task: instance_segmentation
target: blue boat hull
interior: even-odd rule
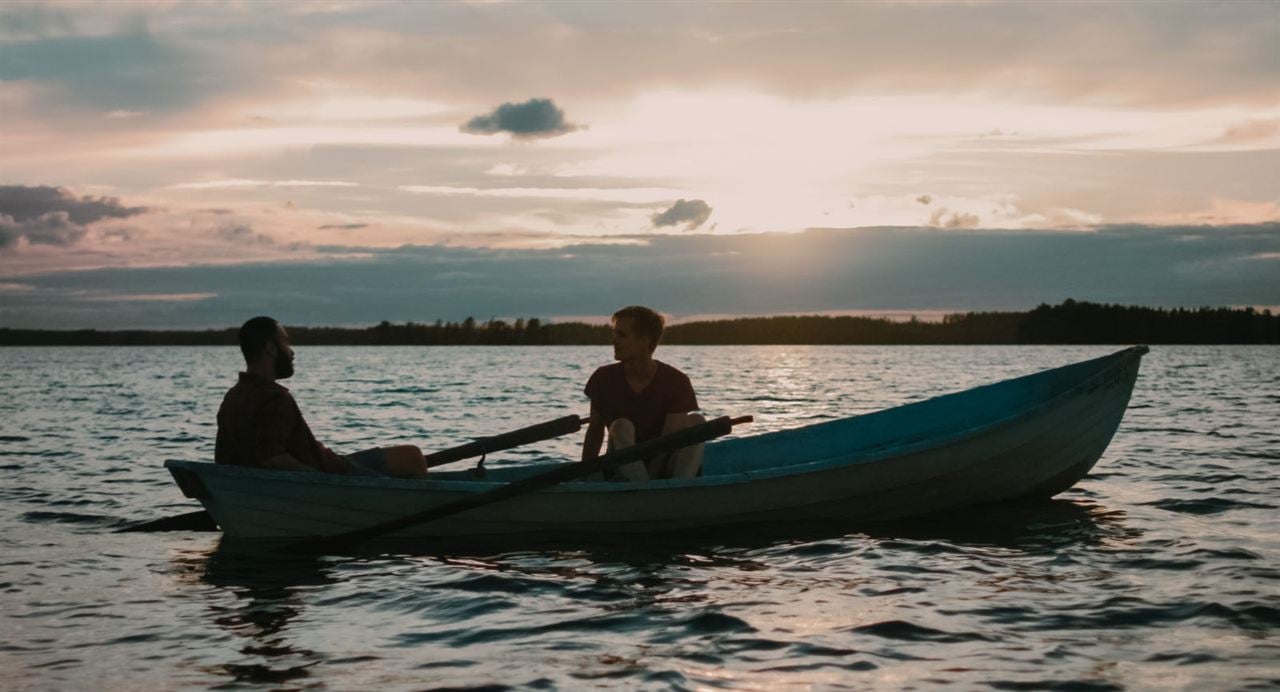
[[[572,482],[400,531],[396,538],[554,533],[638,533],[800,520],[870,521],[909,517],[1004,500],[1052,497],[1075,484],[1091,470],[1117,430],[1131,395],[1145,347],[1134,347],[1103,357],[886,410],[804,427],[707,444],[702,477],[637,483]],[[492,470],[482,482],[463,472],[433,473],[429,480],[353,477],[274,471],[172,460],[165,463],[185,493],[200,500],[227,535],[239,538],[295,538],[338,534],[428,509],[549,468],[548,464]]]

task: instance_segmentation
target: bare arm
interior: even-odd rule
[[[592,404],[587,430],[584,437],[581,462],[594,461],[598,456],[604,440],[605,424],[603,416]]]

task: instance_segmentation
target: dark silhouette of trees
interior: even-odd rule
[[[880,318],[858,317],[796,316],[745,318],[677,324],[667,328],[663,341],[670,344],[960,344],[996,344],[1013,343],[1021,313],[971,313],[966,315],[949,315],[940,324],[919,321],[897,322]]]
[[[1046,344],[1111,344],[1134,343],[1184,344],[1280,344],[1280,316],[1273,315],[1270,310],[1256,311],[1252,307],[1241,309],[1204,307],[1193,310],[1184,308],[1166,309],[1078,302],[1069,299],[1058,306],[1041,305],[1025,315],[1018,325],[1018,342]]]
[[[1221,308],[1167,309],[1077,302],[1069,299],[1058,306],[1041,305],[1029,312],[977,312],[947,315],[939,322],[896,322],[882,318],[811,316],[756,317],[683,323],[668,327],[664,343],[693,345],[778,344],[1280,344],[1280,317],[1267,310]],[[459,323],[437,320],[431,324],[382,322],[366,328],[288,326],[292,340],[299,345],[603,345],[611,342],[609,326],[576,322],[548,323],[538,318],[517,318],[512,324],[494,317],[483,323],[470,316]],[[23,346],[108,345],[236,345],[236,328],[196,331],[162,330],[41,330],[0,328],[0,345]]]

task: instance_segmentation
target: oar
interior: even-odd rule
[[[373,538],[518,496],[530,493],[600,471],[606,471],[622,465],[713,439],[729,433],[733,426],[752,421],[751,415],[737,418],[722,417],[620,450],[599,457],[592,461],[560,465],[546,472],[426,510],[364,528],[331,536],[320,536],[302,540],[285,548],[289,552],[322,552],[349,548]]]
[[[590,418],[571,415],[491,437],[480,438],[472,442],[424,456],[429,468],[465,459],[514,448],[522,445],[554,438],[577,432]]]
[[[425,459],[429,468],[509,449],[577,432],[590,418],[576,415],[571,415],[490,437],[480,438],[472,442],[426,455]],[[217,525],[205,509],[193,512],[149,521],[118,529],[117,532],[211,531],[217,530]]]

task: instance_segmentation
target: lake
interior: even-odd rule
[[[714,539],[618,539],[575,544],[493,543],[323,557],[257,555],[221,545],[217,533],[118,534],[119,527],[191,508],[160,464],[167,458],[212,460],[216,408],[243,363],[236,348],[0,348],[0,689],[269,687],[274,689],[587,688],[930,688],[945,685],[1005,689],[1275,689],[1280,676],[1280,347],[1156,347],[1145,357],[1129,411],[1109,448],[1087,479],[1051,502],[977,508],[941,521],[742,532]],[[606,347],[309,347],[301,344],[290,386],[319,439],[339,451],[411,442],[430,450],[588,409],[581,389],[592,369],[610,360]],[[661,347],[656,357],[689,373],[707,414],[756,416],[738,435],[765,432],[884,408],[1108,353],[1120,347]],[[549,455],[578,457],[576,435],[494,455],[487,465],[520,464]]]

